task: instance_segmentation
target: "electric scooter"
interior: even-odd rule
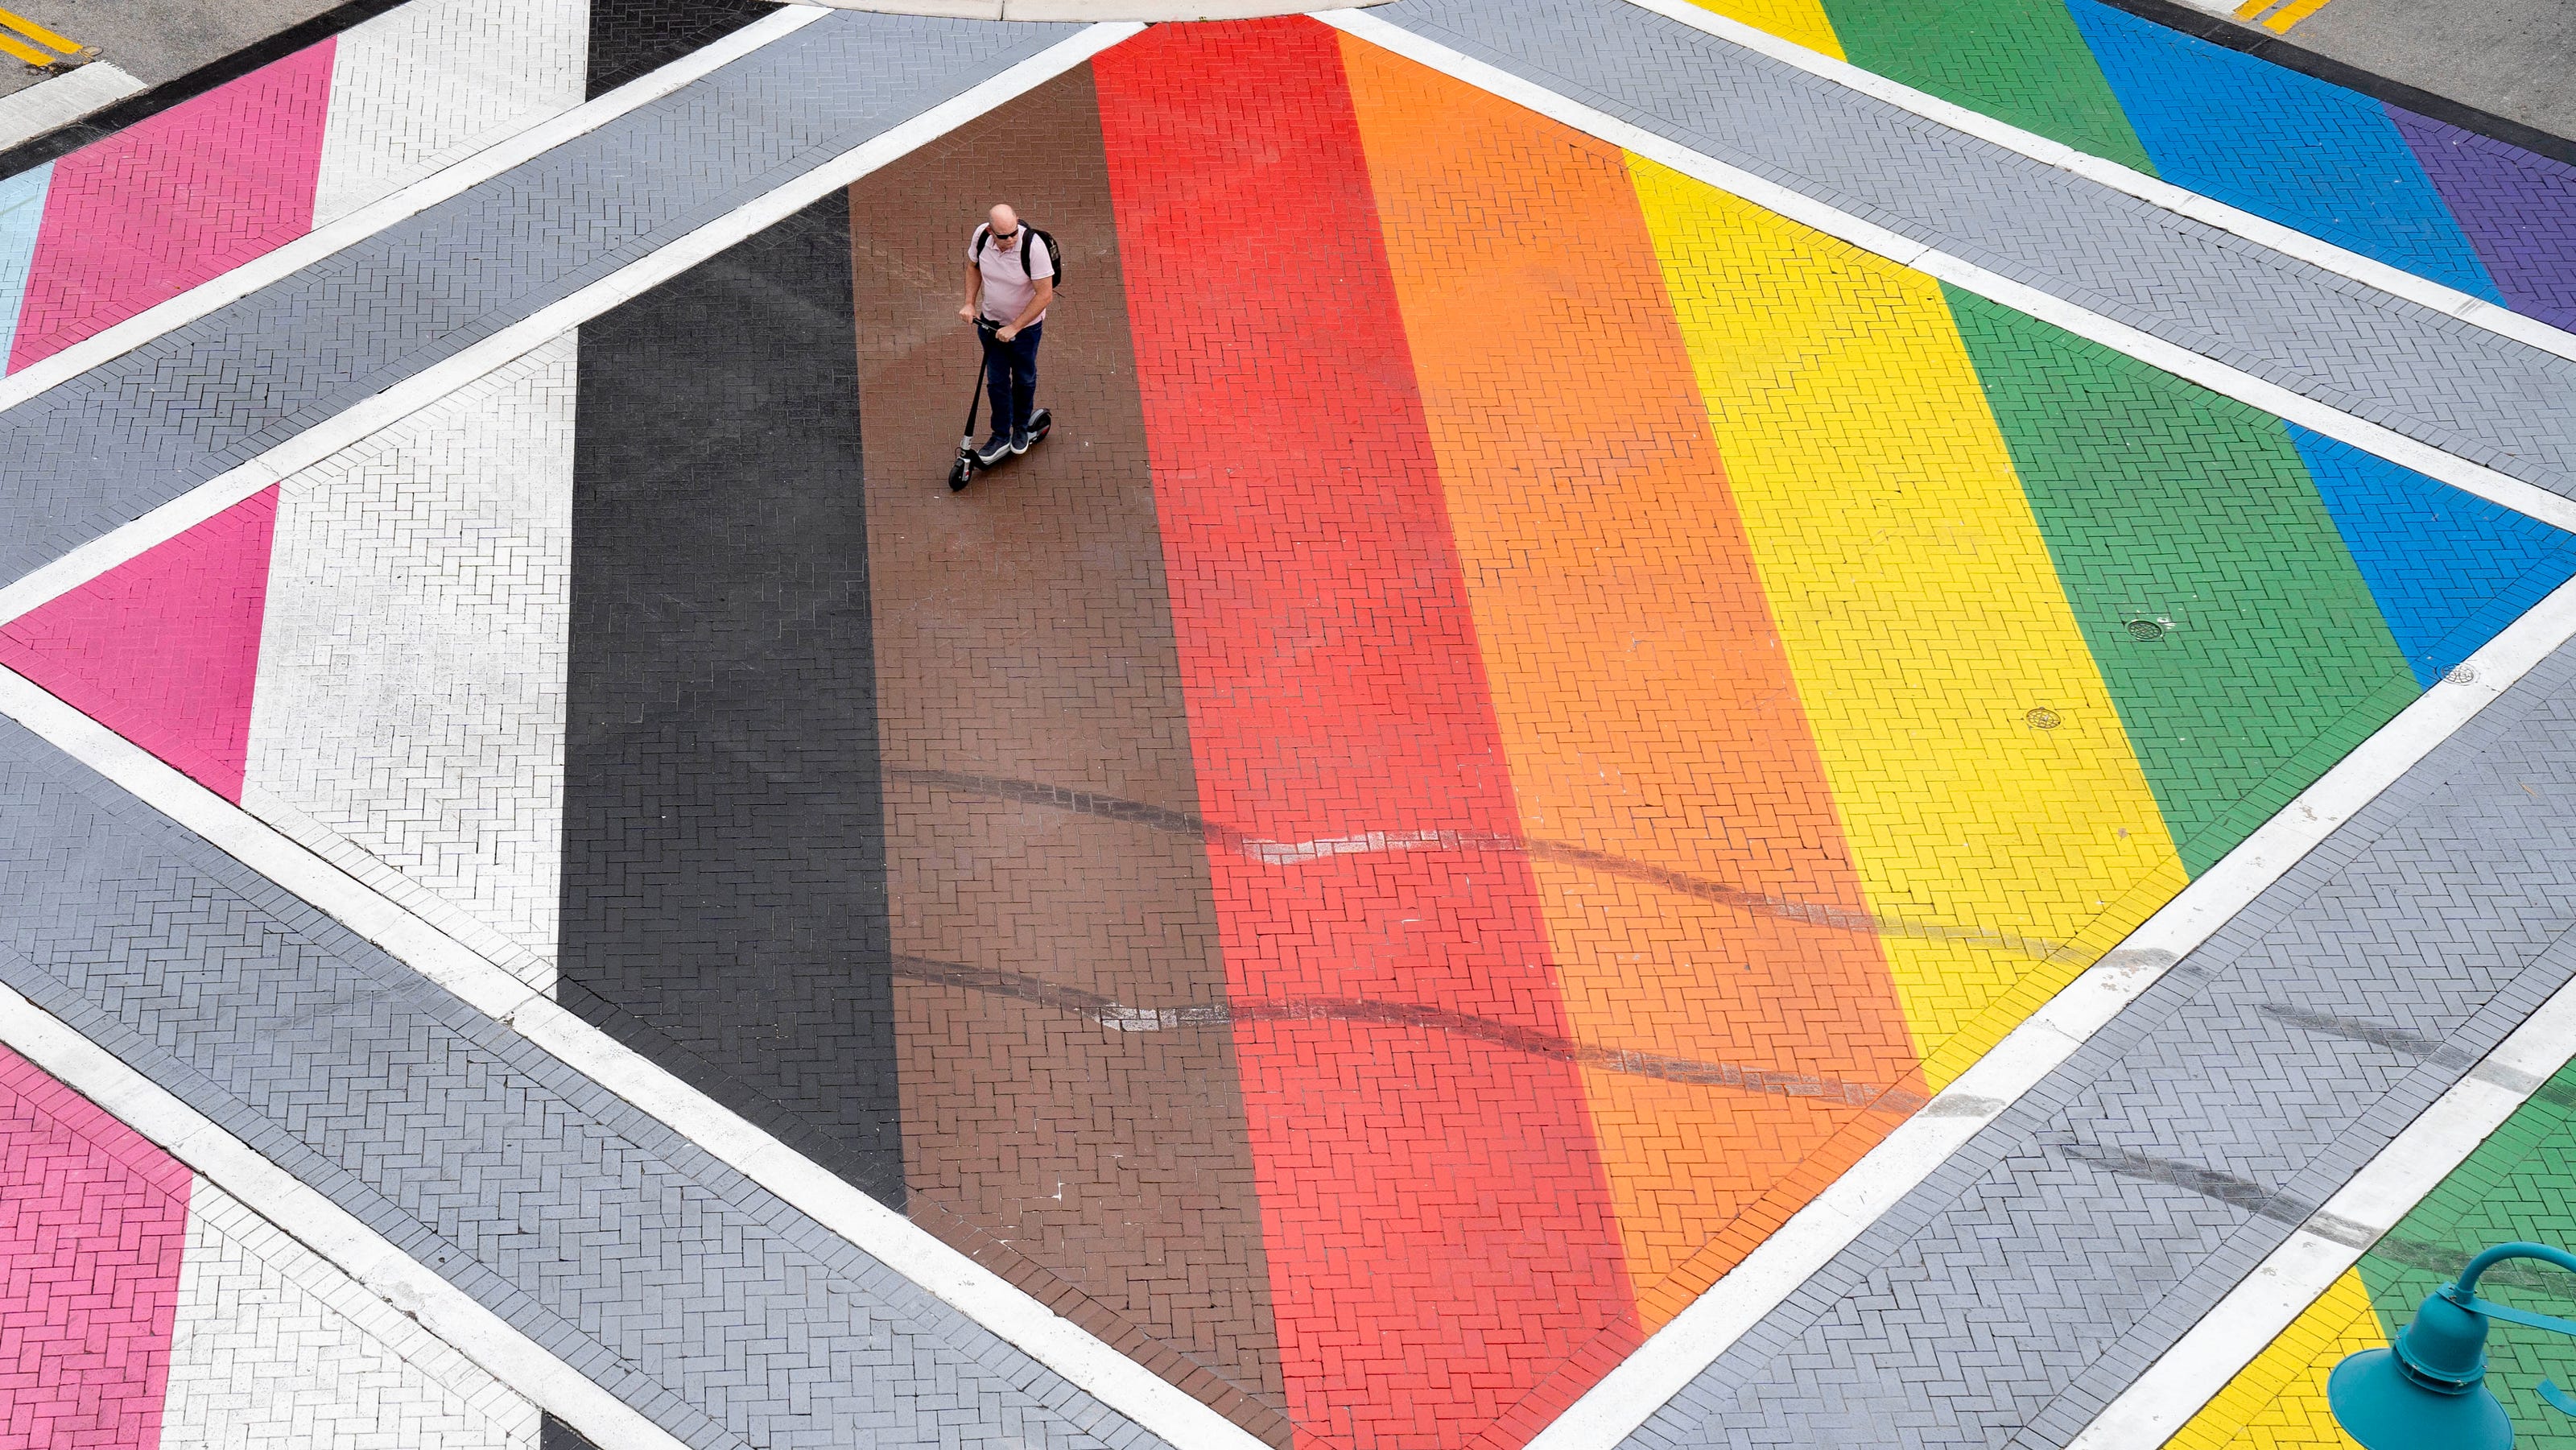
[[[975,324],[979,338],[979,369],[970,398],[970,407],[958,453],[948,477],[948,486],[952,492],[965,490],[976,473],[989,467],[980,461],[975,445],[974,432],[989,373],[991,350],[987,344],[999,326],[981,318]],[[1051,411],[1044,406],[1033,409],[1029,432],[1032,446],[1043,439],[1051,429]]]

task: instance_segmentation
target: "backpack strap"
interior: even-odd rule
[[[1052,272],[1061,272],[1061,265],[1053,238],[1045,232],[1023,223],[1021,229],[1037,242],[1043,244],[1049,253]],[[1032,249],[1025,241],[1019,250],[1024,276],[1033,281]]]
[[[975,232],[970,253],[970,261],[980,263],[981,254],[990,238],[990,228],[988,224],[979,224]]]

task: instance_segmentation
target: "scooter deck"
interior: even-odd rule
[[[971,450],[962,450],[951,470],[948,481],[951,491],[962,491],[971,480],[974,474],[1000,467],[1000,462],[986,466]],[[1043,440],[1052,429],[1051,410],[1041,407],[1033,412],[1031,419],[1031,447]]]

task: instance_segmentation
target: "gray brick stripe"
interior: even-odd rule
[[[1647,1422],[1632,1446],[2061,1446],[2390,1139],[2576,971],[2576,644],[2558,651],[2335,834],[1942,1167]]]
[[[1161,1442],[669,1130],[11,722],[0,719],[1,980],[147,1074],[691,1446],[1137,1446]]]
[[[604,126],[0,414],[0,513],[13,523],[0,537],[0,582],[17,577],[715,219],[1073,34],[1078,28],[838,12]]]
[[[2566,496],[2576,497],[2576,364],[2018,154],[1620,0],[1401,0],[1368,13],[1673,141],[1948,254],[2429,445]]]

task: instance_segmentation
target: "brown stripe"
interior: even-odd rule
[[[1194,816],[1198,808],[1093,83],[1085,67],[854,186],[852,208],[879,709],[885,777],[894,952],[1152,1009],[1223,1007],[1226,995],[1202,840],[1138,822],[935,789],[943,773],[995,774]],[[1023,1284],[1279,1445],[1288,1439],[1259,1213],[1229,1033],[1115,1034],[1033,999],[916,977],[895,988],[909,1202],[914,1218],[992,1263],[1017,1253]],[[1066,249],[1067,284],[1043,334],[1040,398],[1058,417],[1052,438],[956,496],[943,483],[977,370],[973,335],[959,318],[968,231],[994,201],[1009,201]]]

